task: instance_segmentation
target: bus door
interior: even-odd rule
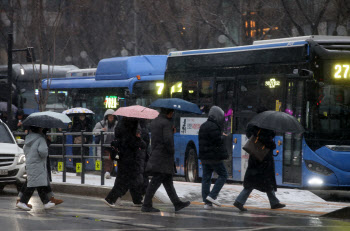
[[[300,185],[302,177],[301,176],[302,144],[302,134],[285,133],[283,139],[283,173],[282,180],[284,184],[293,184]],[[284,111],[285,112],[295,117],[303,124],[304,117],[301,115],[305,114],[303,107],[303,101],[305,89],[305,83],[303,80],[289,79],[286,83],[286,99]]]
[[[232,165],[233,165],[232,159],[233,147],[233,117],[234,107],[233,109],[235,94],[235,83],[234,78],[222,78],[224,79],[217,78],[216,85],[215,104],[224,110],[225,115],[224,128],[224,133],[226,134],[224,142],[229,155],[229,158],[225,162],[228,172],[229,178],[233,178],[233,169]]]

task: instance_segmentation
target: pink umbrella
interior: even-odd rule
[[[117,115],[121,116],[137,118],[146,119],[152,119],[156,118],[159,114],[157,111],[149,108],[137,105],[132,105],[134,106],[122,107],[121,107],[114,112],[113,115]]]

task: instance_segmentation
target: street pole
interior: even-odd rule
[[[134,53],[135,57],[138,53],[138,48],[137,33],[137,10],[138,12],[137,4],[137,0],[134,0],[134,27]]]
[[[12,130],[12,53],[13,39],[13,35],[14,34],[10,33],[8,35],[8,89],[9,93],[8,93],[7,112],[8,116],[7,117],[7,124]]]

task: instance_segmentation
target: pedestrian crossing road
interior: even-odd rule
[[[133,207],[132,203],[128,201],[123,201],[123,205],[116,208],[109,208],[98,198],[78,196],[74,196],[66,194],[57,194],[56,197],[64,200],[64,203],[50,210],[44,210],[41,202],[36,192],[30,202],[33,206],[32,210],[28,212],[15,208],[16,196],[16,191],[11,189],[6,189],[0,195],[0,230],[8,231],[17,230],[43,230],[57,231],[62,230],[71,231],[85,230],[83,231],[102,230],[112,231],[127,230],[164,230],[168,231],[205,230],[291,230],[350,230],[350,221],[328,219],[315,216],[309,216],[286,213],[282,211],[268,210],[253,210],[243,213],[234,208],[229,207],[219,208],[212,210],[204,210],[203,205],[195,204],[176,213],[171,205],[167,204],[155,204],[154,206],[160,209],[161,213],[141,213],[139,207]]]

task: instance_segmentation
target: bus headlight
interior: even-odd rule
[[[306,167],[307,167],[309,171],[315,172],[319,174],[326,175],[326,176],[334,174],[333,171],[317,162],[310,160],[305,160]]]
[[[24,164],[26,159],[24,154],[23,154],[19,156],[17,164],[20,165],[20,164]]]
[[[324,184],[322,183],[324,183],[322,179],[318,178],[311,178],[308,182],[309,185],[316,186],[320,186]]]

